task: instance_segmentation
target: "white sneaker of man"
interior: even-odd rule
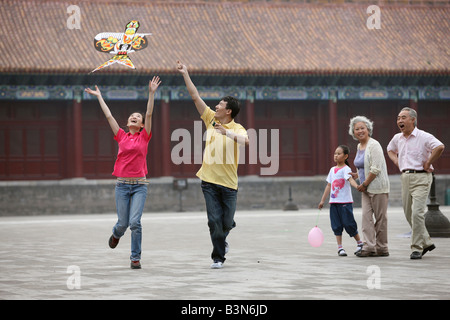
[[[223,268],[223,263],[220,261],[214,261],[214,263],[212,263],[210,267],[212,268],[210,269],[219,269]]]

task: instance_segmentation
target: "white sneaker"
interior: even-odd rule
[[[216,262],[212,263],[210,267],[212,268],[210,269],[219,269],[223,268],[223,263],[220,261],[214,261]]]
[[[347,255],[344,249],[339,249],[338,254],[340,256],[347,256]]]

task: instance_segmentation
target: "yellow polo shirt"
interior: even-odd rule
[[[208,106],[201,117],[205,124],[207,131],[207,135],[202,165],[196,175],[202,180],[208,182],[220,185],[237,190],[238,186],[238,177],[237,172],[239,160],[239,144],[232,139],[223,135],[215,130],[213,123],[217,122],[214,118],[215,113]],[[248,137],[247,132],[243,126],[237,123],[233,120],[229,123],[221,125],[226,129],[234,131],[234,133]]]

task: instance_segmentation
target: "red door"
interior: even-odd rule
[[[7,180],[62,179],[65,175],[63,143],[64,131],[64,116],[66,108],[66,102],[54,101],[43,101],[39,103],[24,101],[1,101],[0,106],[0,180]]]

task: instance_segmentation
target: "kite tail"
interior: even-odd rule
[[[111,65],[117,63],[124,65],[133,69],[136,69],[130,58],[129,58],[127,54],[117,54],[112,58],[107,61],[95,69],[90,72],[91,73],[92,73],[106,67]]]

